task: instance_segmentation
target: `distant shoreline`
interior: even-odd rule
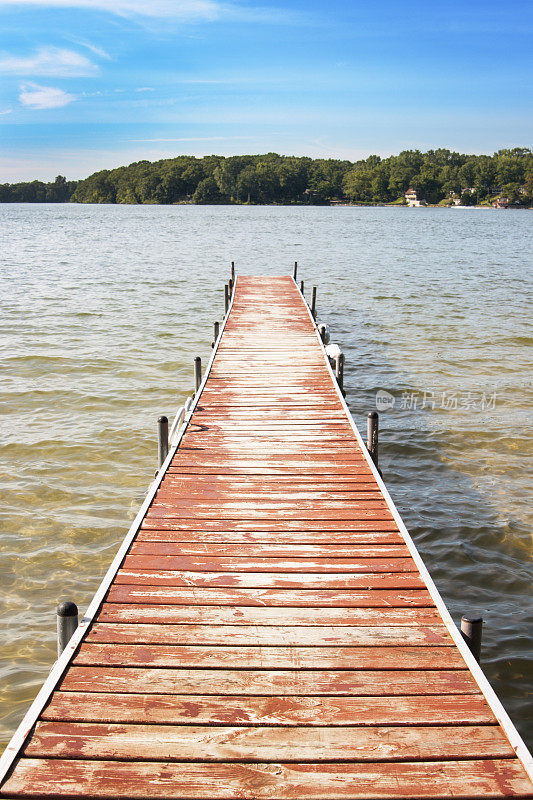
[[[467,155],[441,148],[423,153],[417,150],[407,150],[384,159],[376,155],[354,162],[339,159],[281,155],[274,153],[225,157],[214,155],[199,158],[184,155],[153,162],[141,161],[109,170],[104,169],[78,181],[69,181],[60,174],[50,184],[35,180],[16,184],[0,184],[0,202],[26,202],[122,204],[268,205],[377,206],[403,205],[481,207],[533,207],[533,153],[531,149],[517,147],[498,151],[492,155]]]
[[[417,211],[428,209],[448,210],[495,211],[533,211],[533,206],[518,206],[510,205],[504,208],[500,208],[489,205],[456,205],[428,204],[417,206],[411,206],[395,202],[389,203],[379,203],[349,202],[316,203],[312,204],[299,202],[283,203],[251,203],[221,202],[199,203],[190,202],[158,203],[151,202],[141,203],[117,203],[85,202],[73,200],[60,202],[48,201],[6,201],[0,200],[0,206],[17,206],[21,205],[34,206],[42,205],[51,206],[82,206],[159,207],[230,207],[285,208],[393,208]]]

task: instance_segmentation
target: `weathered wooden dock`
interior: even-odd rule
[[[0,797],[79,798],[327,799],[334,798],[533,798],[532,759],[449,616],[357,432],[332,373],[311,314],[292,278],[238,277],[231,307],[206,376],[181,433],[87,614],[4,755],[5,778]]]

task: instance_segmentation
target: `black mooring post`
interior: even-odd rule
[[[78,626],[78,609],[75,603],[71,601],[63,601],[57,607],[56,613],[57,617],[57,649],[58,657],[60,657]]]
[[[296,283],[297,277],[297,273],[298,263],[296,260],[294,263],[294,267],[293,278]]]
[[[219,336],[219,330],[220,326],[218,321],[217,320],[214,324],[214,340],[212,343],[212,347],[214,347]]]
[[[304,280],[300,281],[300,289],[302,296],[304,295]]]
[[[379,416],[377,411],[371,411],[367,417],[367,448],[372,459],[377,468],[378,466],[378,451],[379,429]]]
[[[225,284],[224,291],[224,300],[225,314],[227,314],[229,307],[229,288],[228,284]]]
[[[483,619],[480,615],[464,615],[461,620],[461,625],[460,627],[461,633],[469,648],[478,663],[480,662],[482,637]]]
[[[231,279],[233,285],[235,281],[235,268],[233,260],[231,263]]]
[[[164,414],[158,418],[158,468],[160,469],[167,457],[169,448],[168,433],[168,419]]]
[[[196,394],[200,387],[202,380],[201,357],[195,357],[194,362],[195,389]]]
[[[313,319],[316,319],[316,303],[317,287],[313,285],[312,291],[311,312]]]

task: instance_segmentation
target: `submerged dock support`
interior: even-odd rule
[[[71,601],[63,601],[57,607],[56,613],[57,617],[57,648],[58,658],[60,657],[78,626],[78,607]]]
[[[482,637],[483,619],[480,615],[465,615],[462,617],[460,627],[461,633],[469,648],[478,663],[480,662]]]
[[[200,387],[202,380],[202,376],[201,357],[195,357],[194,362],[195,389],[195,393],[197,393]]]
[[[371,411],[367,417],[367,448],[372,459],[376,467],[378,467],[378,455],[379,433],[379,416],[377,411]]]

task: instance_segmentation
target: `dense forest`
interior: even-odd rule
[[[0,202],[62,202],[144,204],[171,204],[180,203],[323,204],[349,202],[370,204],[405,203],[404,193],[409,189],[417,191],[418,197],[430,204],[489,204],[501,198],[506,205],[531,207],[533,203],[533,152],[526,148],[502,149],[493,155],[466,155],[444,149],[431,150],[425,153],[413,149],[385,159],[375,155],[356,162],[279,155],[274,153],[228,157],[212,155],[201,158],[182,156],[155,162],[141,161],[111,170],[102,170],[77,183],[58,176],[52,184],[36,181],[14,184],[0,184]]]

